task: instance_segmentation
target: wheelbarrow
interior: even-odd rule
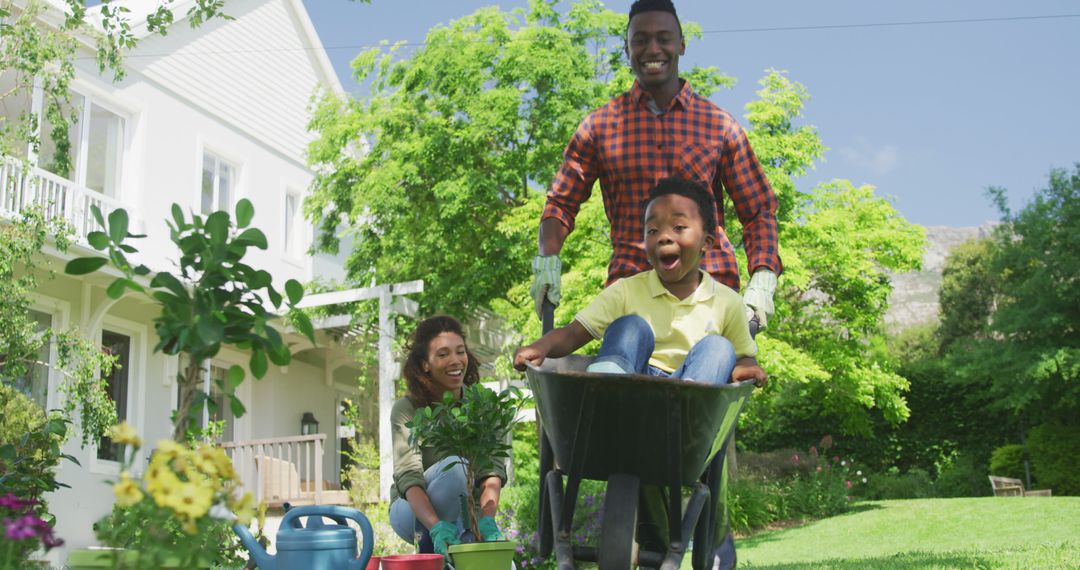
[[[717,386],[654,376],[597,374],[584,372],[592,358],[573,355],[564,358],[546,359],[540,367],[529,365],[526,372],[542,428],[541,438],[540,555],[547,558],[554,549],[559,570],[574,568],[574,561],[594,561],[603,569],[624,569],[636,564],[670,570],[678,569],[693,537],[693,568],[708,568],[715,543],[727,534],[725,455],[739,413],[755,386],[749,381]],[[635,549],[639,487],[650,484],[664,488],[668,496],[668,540],[665,553]],[[572,544],[570,531],[581,480],[608,481],[598,547]],[[692,487],[690,498],[683,510],[682,486]]]

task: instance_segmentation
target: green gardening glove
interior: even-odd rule
[[[561,281],[561,261],[557,255],[542,256],[538,255],[533,258],[532,266],[534,271],[534,280],[529,292],[534,300],[537,314],[539,318],[543,318],[542,310],[543,302],[545,297],[553,304],[557,306],[561,299],[560,285]]]
[[[477,528],[484,542],[485,541],[496,541],[505,540],[493,517],[486,516],[481,518],[477,522]]]
[[[429,532],[433,543],[435,552],[443,555],[447,555],[448,545],[460,544],[458,527],[453,523],[446,521],[440,521],[432,527]]]

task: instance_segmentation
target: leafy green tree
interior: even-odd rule
[[[145,237],[128,233],[128,214],[124,209],[113,210],[106,221],[96,206],[92,208],[93,215],[104,231],[92,231],[87,236],[88,243],[106,256],[81,257],[69,261],[64,271],[73,275],[89,274],[109,264],[123,274],[106,288],[107,296],[118,300],[129,290],[146,296],[161,309],[153,324],[159,340],[154,349],[170,355],[185,355],[186,361],[177,379],[180,390],[178,406],[174,416],[174,439],[181,441],[191,437],[205,406],[213,414],[216,404],[202,388],[202,371],[206,362],[227,345],[250,353],[249,369],[256,378],[263,378],[270,362],[284,367],[291,362],[290,348],[273,325],[285,300],[288,321],[314,344],[313,328],[308,315],[295,307],[304,295],[303,285],[292,279],[285,282],[285,297],[273,286],[271,273],[248,266],[243,260],[249,248],[267,249],[267,239],[259,229],[249,226],[255,210],[248,199],[240,199],[235,208],[235,220],[227,211],[217,211],[204,217],[195,213],[188,219],[179,205],[172,205],[172,219],[167,222],[172,240],[178,250],[178,271],[153,272],[144,264],[133,264],[127,256],[138,252],[127,240]],[[224,380],[215,380],[223,394],[227,395],[233,416],[241,417],[246,410],[234,392],[246,377],[243,367],[233,364]],[[266,307],[267,299],[274,310]]]
[[[989,191],[1004,216],[991,241],[973,254],[962,252],[956,263],[971,259],[959,284],[972,290],[942,296],[943,330],[951,331],[943,339],[955,371],[955,380],[973,390],[985,391],[993,401],[987,410],[1008,412],[1025,426],[1057,421],[1075,425],[1080,403],[1080,295],[1076,276],[1080,274],[1080,239],[1074,230],[1080,223],[1080,163],[1071,171],[1060,169],[1051,170],[1047,187],[1039,190],[1028,204],[1015,214],[1007,208],[1005,190],[994,188]]]

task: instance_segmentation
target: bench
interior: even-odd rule
[[[1051,490],[1025,490],[1022,481],[1018,479],[1012,478],[993,476],[989,476],[990,481],[994,492],[994,496],[1051,496]]]

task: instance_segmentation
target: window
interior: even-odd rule
[[[117,358],[110,375],[107,377],[108,393],[116,406],[118,423],[126,420],[127,416],[129,385],[129,373],[131,357],[131,337],[121,334],[105,330],[102,334],[102,347]],[[97,458],[103,460],[118,461],[122,450],[118,445],[112,443],[108,437],[103,437],[98,447]]]
[[[43,343],[34,359],[36,362],[30,363],[22,377],[14,379],[14,388],[30,398],[43,408],[47,408],[50,349],[49,343]],[[35,322],[35,332],[40,334],[52,326],[52,315],[31,309],[29,317]]]
[[[301,256],[304,245],[300,228],[301,228],[302,220],[300,216],[300,207],[301,199],[299,194],[291,192],[287,192],[285,196],[283,228],[283,241],[286,254],[291,257],[297,258]]]
[[[227,383],[228,368],[211,364],[208,370],[203,368],[203,391],[209,395],[209,405],[203,411],[198,427],[201,429],[207,426],[209,422],[223,422],[220,434],[217,439],[222,442],[233,441],[235,430],[235,418],[232,413],[231,403],[229,398],[222,388]],[[177,384],[176,401],[180,402],[180,386]]]
[[[38,163],[43,168],[87,188],[111,197],[119,197],[121,186],[121,173],[123,164],[125,117],[108,109],[88,96],[72,93],[70,103],[63,106],[63,112],[73,119],[68,135],[68,149],[59,149],[50,136],[52,125],[48,120],[42,122],[40,153]],[[65,153],[68,163],[66,168],[59,159]]]
[[[231,164],[210,152],[204,152],[201,183],[200,207],[202,214],[209,214],[218,210],[231,210],[235,181],[235,167]]]

